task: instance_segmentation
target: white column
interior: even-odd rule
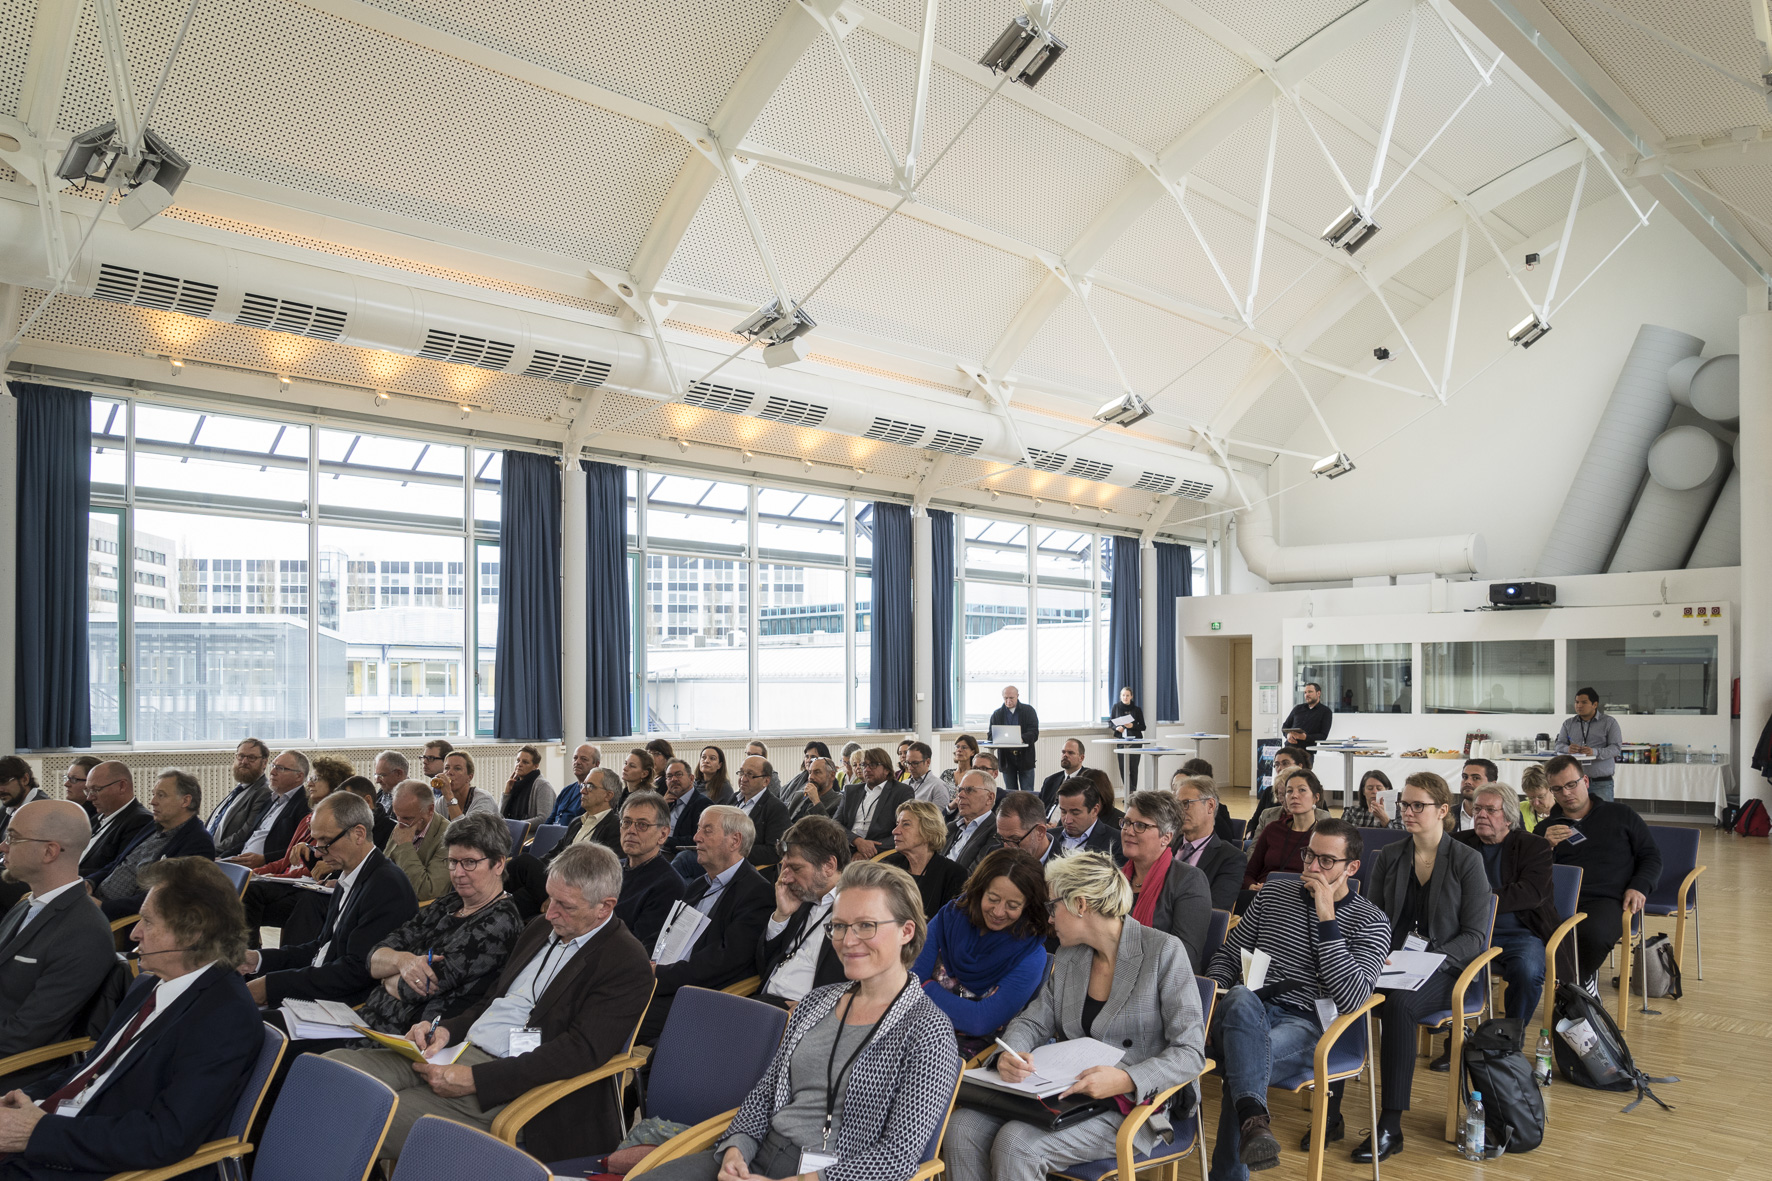
[[[913,649],[914,729],[922,741],[932,740],[933,632],[932,610],[933,556],[932,526],[927,508],[918,507],[913,512]]]
[[[1136,688],[1137,699],[1142,705],[1148,726],[1154,729],[1157,718],[1156,708],[1159,671],[1157,667],[1157,633],[1159,612],[1157,589],[1157,563],[1154,544],[1148,541],[1140,545],[1141,577],[1141,591],[1140,602],[1142,643],[1141,666],[1141,683]],[[1110,685],[1108,689],[1110,699],[1099,704],[1101,709],[1111,709],[1110,701],[1117,701],[1120,686]],[[1168,670],[1162,675],[1173,675],[1173,670]]]
[[[1768,781],[1749,766],[1754,746],[1772,708],[1772,310],[1749,313],[1740,318],[1740,472],[1741,510],[1740,659],[1741,711],[1738,777],[1742,799],[1768,798]]]
[[[562,514],[561,661],[562,738],[568,752],[587,738],[587,515],[587,477],[574,455],[568,458],[562,481],[564,501]]]

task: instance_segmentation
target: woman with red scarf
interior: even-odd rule
[[[1206,967],[1201,961],[1212,911],[1210,885],[1203,872],[1172,854],[1171,846],[1180,827],[1180,810],[1175,798],[1171,793],[1147,790],[1135,793],[1128,803],[1120,832],[1122,849],[1127,859],[1123,868],[1136,898],[1130,916],[1144,926],[1170,933],[1184,944],[1194,973],[1202,974]]]

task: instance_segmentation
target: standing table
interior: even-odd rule
[[[1355,774],[1355,758],[1361,756],[1378,759],[1389,759],[1386,740],[1373,740],[1338,743],[1318,743],[1314,750],[1318,753],[1338,753],[1343,756],[1344,764],[1342,791],[1342,806],[1344,810],[1354,802],[1357,780]]]

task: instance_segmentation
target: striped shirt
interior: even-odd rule
[[[1325,923],[1317,918],[1314,901],[1300,884],[1278,881],[1260,891],[1212,961],[1210,975],[1226,990],[1241,983],[1241,951],[1261,949],[1271,957],[1264,988],[1283,983],[1299,983],[1305,987],[1281,993],[1273,999],[1282,1005],[1314,1017],[1316,997],[1331,999],[1340,1013],[1349,1013],[1368,1000],[1392,943],[1390,921],[1373,903],[1352,892],[1335,904],[1335,918]]]

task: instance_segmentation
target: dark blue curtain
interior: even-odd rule
[[[91,746],[87,598],[90,490],[90,395],[83,391],[16,382],[10,384],[17,399],[17,548],[13,575],[16,586],[16,745],[23,750]]]
[[[631,645],[633,640],[626,539],[626,468],[617,465],[581,460],[581,467],[587,474],[588,522],[586,583],[587,621],[587,734],[604,737],[629,734],[633,729],[631,710]]]
[[[929,509],[932,543],[932,584],[930,591],[932,618],[932,726],[938,729],[953,725],[954,586],[955,557],[954,513]]]
[[[1191,596],[1192,555],[1190,546],[1156,542],[1157,586],[1157,621],[1156,658],[1158,667],[1155,712],[1149,720],[1174,722],[1180,720],[1179,692],[1176,678],[1177,662],[1176,602],[1180,597]]]
[[[1142,661],[1142,635],[1140,597],[1141,568],[1138,538],[1114,535],[1111,556],[1111,623],[1109,639],[1109,701],[1100,703],[1103,710],[1109,709],[1123,687],[1132,686],[1135,698],[1140,693]]]
[[[498,620],[494,730],[499,741],[544,741],[560,739],[562,718],[560,672],[561,640],[561,476],[555,457],[510,449],[503,453]]]
[[[875,501],[872,516],[873,555],[871,625],[870,727],[877,730],[904,730],[913,726],[913,623],[912,619],[913,535],[909,505]]]

